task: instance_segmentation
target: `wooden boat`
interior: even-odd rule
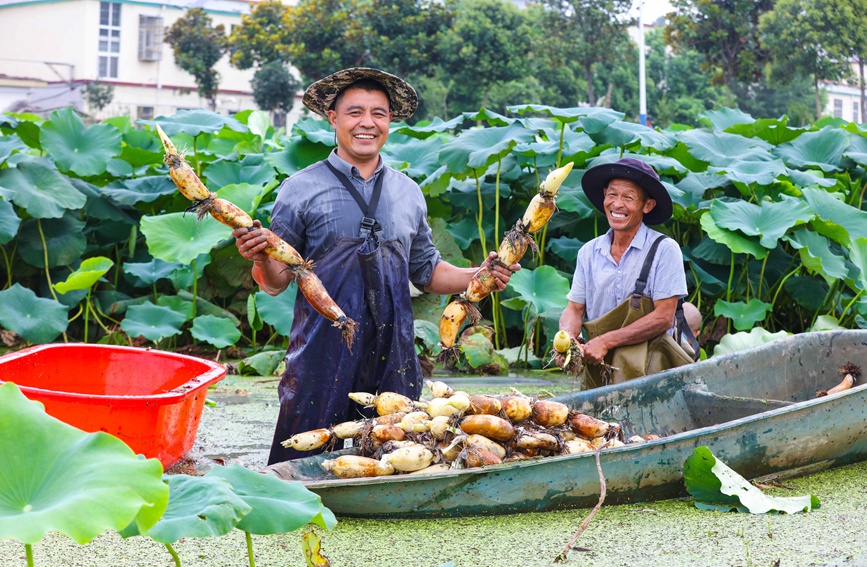
[[[806,474],[867,459],[867,375],[851,389],[824,397],[816,397],[817,390],[827,390],[840,382],[839,368],[848,362],[867,370],[867,331],[849,330],[795,335],[757,347],[622,384],[562,396],[557,399],[587,414],[619,422],[628,436],[656,433],[661,439],[601,451],[601,466],[607,482],[606,504],[648,501],[686,495],[682,476],[684,461],[697,446],[708,446],[716,456],[747,479],[785,471],[790,475]],[[370,517],[446,517],[518,513],[595,506],[601,493],[594,452],[518,461],[488,467],[431,473],[345,480],[337,479],[324,472],[319,463],[333,453],[278,463],[268,468],[282,478],[299,480],[323,498],[323,503],[339,516]]]

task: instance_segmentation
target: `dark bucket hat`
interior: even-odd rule
[[[604,213],[604,190],[612,179],[625,179],[635,182],[647,192],[648,196],[656,201],[656,206],[643,218],[643,222],[648,225],[656,225],[664,223],[671,218],[673,210],[672,200],[668,192],[662,184],[658,175],[650,165],[640,160],[632,158],[624,158],[617,161],[592,167],[585,172],[581,180],[582,188],[590,201],[597,209]]]
[[[303,99],[303,104],[312,111],[320,115],[325,116],[339,93],[357,81],[367,79],[379,82],[388,92],[394,121],[404,120],[412,116],[418,105],[418,95],[411,85],[399,77],[374,68],[357,67],[344,69],[313,83],[306,89]]]

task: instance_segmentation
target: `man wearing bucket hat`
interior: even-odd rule
[[[301,298],[296,300],[285,371],[279,386],[280,410],[269,465],[304,455],[279,443],[297,433],[360,418],[365,410],[347,398],[350,392],[396,392],[417,400],[422,388],[422,376],[414,344],[414,325],[409,282],[431,293],[454,294],[465,290],[475,269],[458,268],[442,260],[433,243],[424,197],[417,184],[404,174],[384,165],[379,153],[388,136],[391,120],[407,120],[414,112],[419,102],[415,91],[405,80],[375,68],[344,69],[310,85],[302,99],[307,109],[326,117],[335,131],[337,148],[324,160],[307,167],[283,182],[271,214],[271,229],[315,265],[314,270],[333,299],[359,326],[351,350],[343,345],[339,330]],[[240,254],[254,262],[253,277],[268,294],[277,295],[290,285],[292,272],[264,255],[265,240],[260,231],[233,231]],[[504,289],[516,264],[507,269],[493,264],[499,288]]]
[[[671,217],[673,208],[670,196],[651,166],[638,159],[624,158],[617,161],[595,166],[586,171],[582,179],[582,188],[593,205],[606,216],[610,227],[607,233],[587,243],[580,249],[571,289],[567,296],[569,302],[560,319],[560,327],[577,339],[583,330],[590,339],[581,347],[588,372],[586,389],[612,382],[618,382],[692,362],[698,343],[691,343],[690,352],[685,351],[669,333],[675,328],[692,336],[683,316],[682,298],[687,292],[682,256],[678,243],[647,226],[662,224]]]

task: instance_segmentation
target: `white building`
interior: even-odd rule
[[[241,22],[241,15],[250,12],[251,3],[244,0],[24,0],[0,0],[0,111],[26,111],[46,114],[55,109],[71,105],[97,119],[120,115],[143,119],[172,114],[181,109],[209,108],[208,101],[198,96],[194,78],[175,64],[171,47],[163,41],[164,30],[185,14],[187,8],[202,8],[215,25],[223,24],[227,33]],[[250,83],[254,70],[241,71],[229,65],[227,55],[215,65],[220,75],[217,112],[228,114],[255,108]],[[86,86],[95,81],[114,86],[113,101],[99,113],[88,107],[82,94]],[[299,112],[300,100],[292,111]]]
[[[823,112],[823,116],[831,116],[841,118],[848,121],[858,123],[864,123],[865,120],[860,111],[860,89],[857,85],[853,86],[844,84],[828,83],[823,83],[823,87],[827,94],[827,104]]]

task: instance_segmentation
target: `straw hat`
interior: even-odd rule
[[[395,121],[404,120],[412,116],[418,105],[418,95],[411,85],[399,77],[374,68],[357,67],[342,70],[313,83],[307,89],[303,98],[303,104],[308,108],[319,115],[326,116],[339,93],[357,81],[367,79],[376,81],[383,85],[389,95],[391,110]]]

